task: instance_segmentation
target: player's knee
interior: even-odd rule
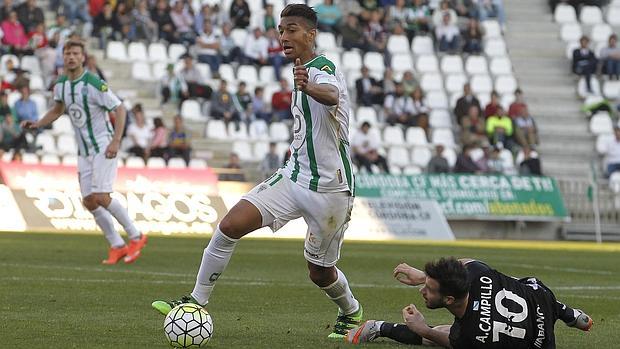
[[[309,273],[309,277],[313,283],[320,287],[326,287],[334,283],[337,279],[337,273],[334,267],[323,267],[315,265],[309,262],[308,265]]]
[[[239,234],[239,229],[236,224],[234,220],[228,214],[223,217],[219,224],[219,228],[221,232],[227,236],[232,238],[236,238]]]
[[[82,202],[85,208],[91,211],[96,210],[99,205],[97,202],[96,198],[92,195],[88,195],[82,199]]]
[[[108,207],[111,201],[111,198],[109,194],[107,193],[97,193],[99,194],[94,194],[95,199],[97,203],[99,206]]]

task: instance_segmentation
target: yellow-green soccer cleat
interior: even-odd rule
[[[361,303],[358,310],[354,313],[346,315],[339,314],[337,318],[336,322],[334,326],[334,331],[327,338],[342,339],[346,337],[348,331],[358,326],[362,323],[363,315],[363,309]]]
[[[189,295],[186,295],[177,300],[172,300],[168,301],[158,300],[151,303],[152,307],[159,312],[165,316],[174,308],[180,304],[191,303],[201,306],[194,298]]]

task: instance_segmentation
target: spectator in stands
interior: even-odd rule
[[[620,80],[620,49],[617,45],[617,34],[611,34],[608,40],[608,46],[601,49],[600,54],[600,58],[602,61],[603,73],[606,73],[609,77],[610,80]]]
[[[382,23],[382,16],[380,11],[376,10],[371,12],[370,19],[367,24],[364,31],[364,35],[366,39],[367,46],[367,50],[377,52],[383,53],[387,55],[388,53],[386,49],[388,36],[387,32]],[[390,61],[386,56],[386,62],[390,63],[388,62]]]
[[[467,115],[463,116],[461,119],[461,144],[481,144],[484,142],[488,142],[487,139],[485,126],[485,121],[480,115],[479,108],[474,105],[470,105]]]
[[[110,3],[106,1],[100,14],[95,17],[93,28],[93,35],[99,39],[99,48],[104,50],[109,40],[118,40],[121,30],[121,25],[114,13],[114,9]]]
[[[212,91],[211,87],[206,84],[205,79],[201,72],[195,67],[192,56],[188,54],[185,54],[180,58],[183,59],[184,65],[180,72],[181,76],[187,85],[188,91],[190,97],[198,97],[208,99],[211,97]]]
[[[387,122],[391,125],[398,123],[405,126],[413,126],[414,122],[413,117],[415,113],[415,109],[410,95],[405,94],[405,93],[402,83],[397,83],[395,93],[390,95],[386,96],[384,104],[384,114]]]
[[[359,166],[365,168],[368,173],[373,173],[372,168],[372,164],[376,165],[385,173],[389,173],[389,168],[386,159],[377,152],[380,146],[380,142],[376,133],[369,132],[370,128],[370,122],[363,122],[358,132],[356,132],[352,139],[351,143],[353,152],[353,159],[357,164]]]
[[[158,28],[158,37],[170,43],[173,43],[177,41],[177,37],[178,35],[175,30],[175,25],[170,14],[171,12],[169,5],[167,0],[157,0],[155,8],[151,12],[151,19],[157,24]]]
[[[167,72],[160,81],[160,91],[162,96],[162,100],[161,105],[165,104],[172,98],[173,101],[178,101],[179,109],[183,101],[190,97],[189,92],[188,86],[184,79],[182,75],[174,71],[174,64],[170,63],[166,67]]]
[[[251,13],[248,4],[245,0],[235,0],[231,5],[229,13],[229,18],[233,24],[234,28],[238,28],[245,29],[249,26],[250,22]]]
[[[266,65],[268,62],[268,53],[269,43],[267,39],[262,34],[261,29],[257,27],[253,29],[253,35],[247,35],[244,46],[243,55],[244,53],[244,64],[253,64],[259,66]]]
[[[503,4],[503,0],[477,0],[477,12],[479,21],[484,21],[491,17],[492,18],[496,18],[500,25],[503,31],[505,28],[505,13]]]
[[[277,121],[290,120],[293,118],[291,111],[291,105],[292,101],[291,97],[292,93],[288,86],[288,82],[285,78],[280,79],[280,84],[281,90],[273,94],[271,101],[273,116]]]
[[[120,27],[120,31],[122,39],[129,41],[133,40],[132,34],[133,17],[132,19],[131,10],[125,2],[121,2],[116,5],[115,11],[115,15],[119,21]]]
[[[605,149],[606,162],[607,166],[607,171],[606,175],[609,177],[614,172],[620,171],[620,126],[616,125],[614,128],[614,139],[611,140],[606,144]]]
[[[241,120],[248,123],[251,121],[253,115],[252,108],[252,103],[253,99],[250,93],[246,89],[246,83],[241,80],[238,84],[238,88],[233,100],[234,103]]]
[[[434,11],[432,19],[432,23],[435,28],[441,26],[444,21],[444,17],[447,13],[449,17],[448,25],[456,26],[458,22],[458,16],[455,10],[450,7],[450,0],[443,0],[440,4],[440,8]]]
[[[500,106],[500,99],[499,95],[494,89],[491,93],[491,99],[490,101],[485,108],[484,115],[487,118],[491,116],[496,114],[498,109]]]
[[[12,149],[17,153],[20,153],[22,149],[26,149],[28,146],[25,134],[21,128],[19,122],[16,122],[12,116],[7,116],[2,120],[1,129],[2,136],[0,138],[0,150],[9,151]]]
[[[356,99],[358,106],[370,106],[374,104],[381,105],[383,97],[382,89],[379,83],[374,78],[369,75],[369,70],[365,65],[361,69],[362,76],[356,80],[355,84],[356,88]]]
[[[514,137],[514,126],[513,121],[505,112],[502,106],[498,106],[496,114],[491,116],[486,119],[486,130],[490,143],[501,148],[512,150],[515,144]]]
[[[413,92],[419,85],[418,81],[416,80],[412,71],[409,70],[404,72],[401,82],[402,85],[404,90],[404,94],[411,95]]]
[[[435,153],[433,157],[432,157],[427,165],[427,173],[431,174],[448,173],[450,172],[450,167],[447,158],[443,157],[444,147],[442,144],[437,144],[435,147]]]
[[[10,13],[13,9],[14,8],[14,4],[13,0],[4,0],[0,6],[0,22],[5,20],[8,19]]]
[[[189,5],[186,6],[182,0],[176,0],[172,9],[170,16],[175,28],[175,31],[178,35],[178,39],[181,43],[193,45],[194,44],[196,35],[193,29],[194,25],[194,18],[189,11]]]
[[[219,175],[219,180],[224,181],[245,181],[245,176],[243,172],[242,173],[242,168],[240,164],[240,160],[238,154],[231,152],[229,156],[229,162],[224,168],[229,171],[224,172]]]
[[[255,119],[263,120],[269,124],[272,119],[272,114],[270,110],[269,106],[264,100],[264,89],[261,87],[256,87],[254,92],[254,96],[252,99],[252,110],[254,114]]]
[[[276,172],[281,166],[281,161],[280,157],[277,153],[277,144],[274,142],[269,142],[269,151],[262,160],[259,165],[258,169],[263,179],[267,178]]]
[[[11,11],[8,18],[0,24],[0,28],[4,35],[2,38],[2,44],[10,46],[11,52],[18,55],[28,54],[32,54],[32,50],[28,49],[28,40],[23,26],[18,20],[17,14],[15,11]]]
[[[266,34],[268,43],[268,50],[267,48],[268,56],[268,62],[273,66],[275,75],[278,81],[281,77],[281,68],[284,64],[286,60],[283,54],[283,49],[280,42],[278,32],[273,28],[268,29]]]
[[[142,106],[141,104],[137,104],[132,108],[133,122],[128,126],[126,135],[130,142],[130,146],[128,152],[142,158],[146,161],[147,150],[153,134],[151,129],[146,124]]]
[[[189,166],[191,150],[191,133],[187,132],[187,131],[184,125],[182,117],[179,115],[174,116],[174,126],[169,134],[167,159],[175,157],[181,157],[185,162],[187,167]]]
[[[386,67],[385,72],[384,70],[383,80],[380,81],[380,86],[382,89],[382,100],[383,102],[385,96],[394,93],[396,89],[396,83],[393,77],[393,71],[390,67]]]
[[[26,0],[15,8],[20,22],[23,26],[26,32],[32,31],[36,25],[40,24],[44,24],[45,18],[42,9],[36,6],[36,0]]]
[[[76,24],[79,19],[83,24],[91,26],[92,19],[88,11],[88,0],[63,0],[64,13],[68,21],[72,24]],[[84,33],[84,37],[88,37],[90,33],[90,29],[89,31]]]
[[[471,173],[480,174],[481,170],[471,157],[471,151],[474,146],[467,144],[463,146],[462,153],[458,155],[454,169],[454,173]]]
[[[220,39],[218,34],[214,33],[212,25],[210,21],[206,19],[203,24],[203,32],[196,38],[197,58],[200,63],[205,63],[209,65],[211,73],[214,78],[219,78],[219,67],[221,63],[221,57],[219,52],[220,44]]]
[[[33,50],[37,55],[37,50],[47,47],[49,43],[45,32],[45,28],[43,23],[39,23],[33,27],[32,31],[29,32],[27,36],[28,40],[28,47]]]
[[[276,29],[276,24],[277,22],[275,16],[273,12],[273,4],[269,3],[267,3],[265,7],[265,12],[263,20],[263,30],[267,32],[270,29]]]
[[[472,54],[477,55],[481,54],[482,50],[483,32],[481,28],[478,20],[474,18],[470,18],[467,27],[463,30],[462,35],[464,43],[463,50],[464,53]]]
[[[462,118],[470,113],[470,107],[473,106],[477,108],[479,114],[482,112],[481,108],[480,103],[476,96],[474,96],[471,90],[471,87],[469,83],[465,83],[463,87],[463,96],[458,99],[456,105],[454,109],[454,115],[456,116],[458,123],[462,125]]]
[[[231,35],[232,26],[229,22],[225,22],[222,27],[222,33],[220,36],[220,54],[222,62],[228,64],[239,61],[241,56],[241,50],[236,44],[234,40]]]
[[[388,28],[393,28],[398,25],[400,25],[404,28],[408,27],[410,23],[413,23],[413,11],[411,7],[407,5],[405,0],[395,0],[392,5],[389,6],[386,12],[385,19]],[[415,32],[411,32],[412,38]],[[410,34],[408,31],[407,33],[408,37]]]
[[[535,148],[539,141],[537,129],[536,124],[527,107],[525,107],[518,116],[514,119],[515,133],[517,140],[523,147],[528,146],[531,148]]]
[[[96,76],[100,79],[105,81],[106,80],[105,76],[103,72],[97,64],[96,58],[97,57],[93,55],[89,55],[86,59],[86,63],[85,67],[88,71]]]
[[[8,95],[6,90],[0,90],[0,122],[1,122],[7,117],[13,117],[13,113],[11,108],[8,103]]]
[[[541,163],[537,153],[528,147],[524,147],[522,151],[523,151],[524,159],[519,165],[519,175],[535,175],[539,176],[543,174],[542,173]]]
[[[486,173],[491,174],[505,174],[505,170],[503,161],[500,157],[501,149],[498,147],[492,147],[488,153],[489,154],[486,163],[487,170]]]
[[[413,104],[414,112],[414,125],[423,129],[429,135],[429,118],[430,108],[425,104],[423,91],[420,87],[416,87],[416,89],[412,92],[411,96]]]
[[[354,48],[360,49],[364,52],[368,50],[368,47],[364,33],[363,27],[360,25],[358,17],[351,13],[347,15],[346,20],[341,26],[339,31],[342,39],[342,45],[345,50],[350,50]]]
[[[240,116],[238,112],[235,107],[232,94],[228,91],[227,86],[227,80],[221,80],[219,89],[213,92],[211,99],[210,113],[213,118],[219,120],[223,120],[227,124],[232,121],[236,123],[240,122]]]
[[[510,104],[508,113],[510,117],[514,119],[515,118],[523,113],[524,109],[527,108],[527,104],[526,104],[524,99],[522,90],[519,88],[517,88],[514,93],[515,97],[515,101],[514,102]]]
[[[406,28],[409,37],[409,32],[413,29],[414,35],[418,35],[423,34],[430,32],[430,27],[432,19],[430,10],[428,6],[425,2],[425,0],[414,0],[412,7],[412,19]],[[414,38],[410,37],[410,41]]]
[[[338,33],[339,24],[342,17],[342,13],[337,5],[334,5],[334,0],[324,0],[324,2],[314,7],[317,14],[318,24],[318,28],[320,31],[329,32],[336,34]]]
[[[573,52],[572,71],[576,74],[584,77],[586,82],[587,91],[592,94],[591,80],[591,76],[596,73],[597,63],[597,59],[593,51],[589,47],[589,38],[586,36],[582,36],[580,40],[580,48],[575,49]]]
[[[132,27],[132,31],[134,40],[144,40],[148,42],[156,41],[157,37],[158,24],[152,20],[150,12],[148,6],[147,0],[138,0],[137,5],[132,11],[133,20]]]
[[[452,24],[450,20],[450,16],[448,13],[444,13],[442,23],[435,28],[435,36],[438,42],[438,50],[441,52],[447,52],[452,54],[456,53],[460,46],[460,33],[458,28],[456,24]]]
[[[145,155],[146,158],[153,157],[160,157],[165,159],[167,152],[168,130],[163,123],[162,119],[158,117],[153,119],[154,127],[152,132],[152,136],[150,139],[150,143]]]
[[[20,88],[21,95],[21,99],[17,100],[14,106],[15,114],[19,123],[28,120],[36,122],[39,118],[39,116],[36,103],[30,98],[30,89],[27,85]]]

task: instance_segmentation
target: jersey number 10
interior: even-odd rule
[[[513,327],[511,323],[519,323],[527,319],[528,311],[526,300],[518,295],[505,289],[503,289],[497,293],[495,297],[495,305],[497,312],[508,320],[511,324],[497,321],[493,321],[493,333],[492,342],[498,342],[500,333],[511,337],[523,339],[526,334],[526,329],[518,327]],[[505,299],[511,300],[521,307],[521,311],[516,313],[511,311],[505,307],[502,303]]]

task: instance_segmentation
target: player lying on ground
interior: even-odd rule
[[[402,283],[413,286],[424,284],[420,291],[428,309],[445,308],[455,316],[454,324],[431,327],[427,325],[423,316],[412,303],[402,311],[405,324],[394,324],[383,321],[369,320],[347,334],[346,341],[355,344],[371,341],[380,337],[387,337],[405,344],[414,344],[437,345],[447,348],[482,348],[486,349],[503,348],[519,349],[532,348],[550,349],[555,348],[554,325],[558,318],[570,326],[588,332],[592,326],[592,319],[580,310],[571,308],[557,301],[553,292],[539,280],[533,277],[518,279],[503,274],[480,261],[466,259],[442,258],[438,261],[426,263],[424,272],[405,264],[398,265],[394,271],[394,276]]]
[[[155,309],[166,315],[176,304],[191,302],[206,306],[216,281],[227,266],[238,240],[247,234],[262,227],[269,226],[275,231],[291,220],[303,217],[308,226],[304,247],[310,279],[339,307],[339,314],[330,338],[343,338],[347,330],[358,325],[362,318],[362,307],[352,294],[345,275],[336,267],[344,234],[347,228],[353,201],[353,180],[348,139],[349,103],[345,78],[338,68],[324,56],[314,54],[314,44],[316,35],[317,17],[313,9],[303,4],[291,4],[283,9],[279,26],[280,38],[286,57],[295,63],[294,72],[295,90],[292,95],[291,111],[294,117],[293,138],[290,148],[292,155],[287,164],[244,196],[220,222],[204,253],[194,289],[191,295],[172,301],[156,301],[152,304]]]

